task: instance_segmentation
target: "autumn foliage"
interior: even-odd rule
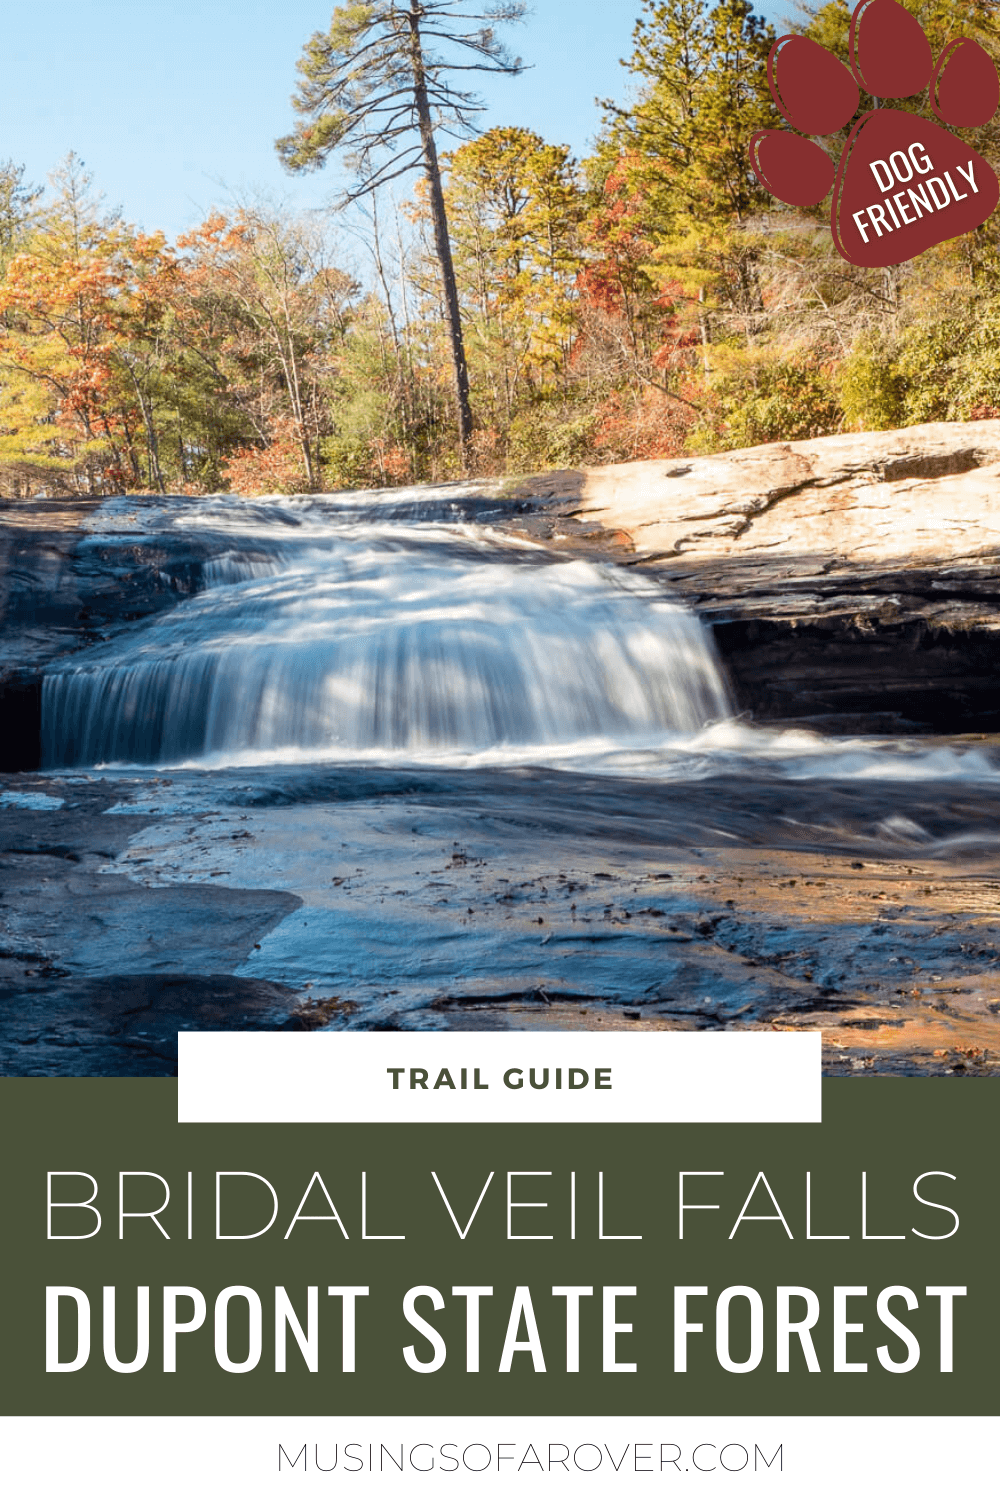
[[[833,249],[823,209],[789,212],[768,197],[747,167],[747,140],[777,123],[765,66],[774,34],[744,0],[638,0],[626,104],[608,103],[593,154],[585,163],[524,127],[497,126],[441,155],[441,176],[474,417],[471,439],[457,441],[454,340],[447,326],[428,182],[410,179],[406,197],[376,196],[346,238],[335,213],[291,215],[280,206],[250,200],[215,212],[175,243],[134,228],[104,207],[79,159],[70,155],[41,196],[12,163],[0,164],[0,497],[122,491],[284,493],[398,484],[652,458],[920,421],[991,416],[1000,411],[1000,254],[990,225],[887,274],[846,268]],[[851,8],[842,0],[805,7],[802,28],[838,56],[846,56]],[[1000,55],[991,4],[971,0],[963,23],[987,50]],[[940,46],[947,16],[936,0],[905,0]],[[1000,125],[968,133],[989,161],[1000,161]]]

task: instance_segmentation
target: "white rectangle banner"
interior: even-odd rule
[[[807,1123],[821,1121],[821,1034],[817,1032],[691,1032],[510,1032],[451,1032],[179,1033],[179,1120],[184,1123]]]
[[[438,1417],[268,1417],[48,1417],[0,1419],[6,1494],[52,1500],[70,1495],[99,1495],[104,1500],[198,1500],[237,1495],[243,1500],[306,1494],[492,1497],[596,1495],[780,1495],[792,1500],[877,1500],[937,1500],[942,1494],[982,1498],[995,1492],[1000,1419],[951,1417]]]

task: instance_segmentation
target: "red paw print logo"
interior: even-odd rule
[[[775,43],[769,58],[769,82],[777,108],[800,135],[781,130],[761,130],[750,143],[751,164],[761,184],[775,197],[797,207],[817,204],[833,189],[831,224],[837,250],[850,263],[868,268],[892,266],[981,225],[996,208],[1000,195],[997,176],[984,158],[949,131],[922,117],[885,106],[867,112],[854,124],[838,164],[810,136],[826,137],[843,129],[859,109],[861,87],[876,100],[911,98],[929,86],[930,109],[943,123],[960,129],[984,125],[996,114],[1000,99],[1000,83],[992,59],[976,42],[962,37],[948,43],[936,63],[922,26],[897,0],[861,0],[853,15],[850,36],[850,71],[831,52],[804,36],[784,36]]]

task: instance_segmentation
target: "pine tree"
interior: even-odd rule
[[[30,222],[33,206],[40,195],[40,190],[28,184],[25,178],[25,168],[9,158],[0,163],[0,268],[25,232]]]
[[[709,11],[704,0],[643,0],[644,13],[635,26],[630,70],[641,82],[638,98],[627,108],[607,104],[609,132],[603,151],[634,157],[650,212],[661,234],[676,232],[680,221],[697,224],[734,219],[739,223],[768,200],[748,167],[747,145],[757,130],[782,124],[769,94],[766,59],[776,34],[753,10],[750,0],[722,0]]]
[[[607,101],[611,127],[610,138],[619,152],[643,164],[643,193],[652,217],[659,219],[664,231],[679,210],[693,207],[686,181],[694,161],[699,103],[710,64],[704,0],[643,0],[644,13],[635,24],[630,71],[641,81],[639,97],[630,107],[620,108]]]
[[[498,127],[460,148],[447,161],[446,203],[452,230],[457,278],[494,407],[508,423],[523,385],[531,389],[551,385],[565,369],[575,327],[576,282],[582,263],[578,234],[584,199],[575,179],[568,147],[548,144],[535,133],[518,127]]]
[[[761,302],[756,265],[758,250],[748,226],[754,215],[771,203],[750,169],[748,147],[754,132],[782,124],[770,94],[766,61],[775,36],[772,28],[754,13],[750,0],[721,0],[710,10],[705,0],[643,0],[643,12],[633,32],[634,49],[629,68],[640,81],[636,99],[626,107],[609,106],[608,131],[598,160],[606,182],[616,182],[618,201],[628,202],[631,232],[650,247],[646,270],[663,289],[674,285],[689,308],[689,320],[703,346],[703,367],[708,373],[712,300],[746,324],[758,316]]]
[[[479,9],[460,0],[366,0],[337,7],[327,34],[315,33],[308,43],[298,65],[300,80],[292,104],[302,123],[277,143],[279,156],[291,171],[319,168],[334,151],[344,150],[356,179],[343,200],[350,202],[419,167],[426,177],[454,376],[459,433],[464,455],[468,450],[473,424],[463,333],[435,135],[436,126],[458,135],[472,134],[475,114],[485,107],[477,96],[452,82],[452,74],[483,71],[516,74],[523,68],[497,36],[496,25],[521,21],[527,7],[519,0],[496,0]]]

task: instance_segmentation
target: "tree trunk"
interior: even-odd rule
[[[709,358],[709,343],[710,343],[707,317],[704,310],[705,296],[704,287],[699,287],[698,301],[700,308],[698,316],[701,336],[703,369],[706,376],[711,375],[711,370]]]
[[[464,347],[457,286],[451,252],[445,205],[424,71],[421,37],[419,28],[420,12],[418,0],[412,0],[407,17],[410,33],[410,49],[415,99],[428,184],[436,255],[440,266],[444,298],[446,324],[451,348],[459,432],[463,460],[467,461],[473,427],[469,376]]]
[[[149,463],[149,473],[150,483],[162,494],[166,493],[165,480],[160,466],[158,440],[152,411],[131,364],[127,359],[125,362],[135,390],[146,434]],[[136,467],[133,459],[133,467]]]

